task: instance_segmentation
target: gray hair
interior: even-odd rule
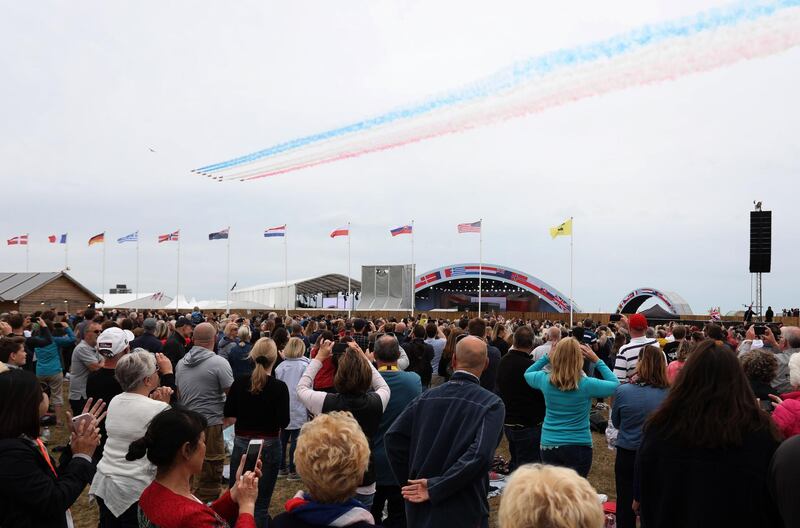
[[[791,326],[786,326],[781,329],[781,333],[785,338],[789,347],[792,348],[800,348],[800,328]]]
[[[387,334],[380,337],[375,343],[374,357],[378,360],[385,363],[392,363],[397,361],[400,357],[400,349],[398,340],[392,335]]]
[[[238,330],[237,334],[240,341],[245,342],[250,342],[251,338],[251,333],[250,329],[248,325],[242,325]]]
[[[114,375],[124,392],[128,392],[134,390],[141,384],[145,377],[155,374],[157,371],[155,357],[152,353],[141,348],[137,348],[132,352],[123,356],[118,362],[116,366]]]
[[[154,335],[159,339],[166,339],[169,335],[169,327],[166,321],[158,320],[156,324],[156,329]]]

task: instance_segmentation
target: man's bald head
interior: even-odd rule
[[[209,323],[201,323],[194,328],[193,339],[195,345],[210,349],[212,349],[214,344],[214,339],[216,332],[213,325]]]
[[[468,336],[459,340],[456,346],[455,359],[455,369],[466,370],[471,372],[478,376],[481,374],[486,367],[488,362],[488,351],[486,342],[478,337],[472,336]]]
[[[781,328],[781,335],[785,338],[787,346],[791,348],[800,348],[800,328],[793,326],[785,326]]]
[[[395,332],[398,333],[403,333],[406,331],[407,327],[405,323],[401,322],[400,322],[395,325]]]
[[[561,329],[557,327],[553,326],[548,329],[547,334],[547,340],[553,342],[558,342],[561,338]]]

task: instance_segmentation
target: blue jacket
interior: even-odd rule
[[[251,374],[255,365],[249,360],[249,354],[252,349],[253,345],[249,343],[237,343],[232,346],[229,353],[226,358],[230,364],[234,378]]]
[[[398,485],[390,467],[384,443],[384,435],[390,427],[407,406],[422,393],[421,378],[417,373],[397,370],[379,372],[389,386],[391,393],[388,405],[383,413],[378,431],[373,437],[373,450],[376,481],[378,485]]]
[[[668,389],[633,383],[626,383],[617,387],[614,394],[614,400],[611,418],[613,425],[619,430],[616,445],[621,448],[635,451],[640,447],[643,431],[643,427],[646,420],[661,404],[668,394]]]
[[[45,346],[40,348],[35,348],[35,353],[37,358],[36,371],[36,376],[49,376],[58,374],[62,372],[62,363],[60,347],[71,344],[75,342],[75,337],[71,329],[67,327],[65,336],[52,336],[51,342]]]
[[[451,526],[456,527],[488,526],[488,474],[495,450],[501,438],[505,410],[502,399],[480,386],[478,378],[464,371],[456,371],[449,382],[425,392],[407,407],[385,434],[384,441],[391,468],[398,482],[403,483],[410,479],[427,479],[430,500],[422,504],[406,503],[407,524],[416,528]]]

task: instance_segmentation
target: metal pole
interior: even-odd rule
[[[415,266],[414,241],[414,220],[412,220],[411,225],[412,228],[411,233],[411,256],[412,272],[411,295],[411,316],[414,317],[415,313],[415,285],[416,281]]]
[[[284,229],[284,277],[285,299],[285,316],[289,316],[289,301],[288,278],[288,245],[286,233],[286,229]]]
[[[30,243],[29,242],[30,238],[29,235],[26,235],[26,266],[25,271],[29,273],[29,247]]]
[[[570,301],[570,329],[573,325],[573,261],[574,263],[573,254],[574,227],[573,217],[570,217],[570,223],[571,227],[570,232]]]
[[[68,261],[68,244],[69,238],[67,233],[67,237],[65,241],[65,271],[69,270]]]
[[[478,318],[482,317],[482,260],[482,218],[479,221],[480,226],[479,233],[479,267],[478,300]]]
[[[176,313],[179,309],[180,284],[180,235],[178,236],[177,255],[177,273],[176,292],[176,296],[175,300],[176,304]],[[179,229],[178,232],[179,235]]]
[[[137,230],[136,235],[136,287],[135,298],[138,300],[140,292],[140,255],[139,234]]]
[[[101,298],[103,299],[104,309],[105,307],[105,283],[106,275],[105,277],[106,271],[106,245],[105,240],[103,235],[103,243],[102,266],[102,273],[101,294]]]
[[[348,311],[348,320],[351,316],[351,305],[347,304],[351,301],[351,279],[350,275],[351,257],[350,231],[350,222],[348,222],[347,227],[347,236],[348,244],[347,248],[348,256],[347,272],[348,288],[348,295],[346,303]]]
[[[226,283],[226,315],[230,315],[230,227],[228,227],[228,237],[226,238],[227,246],[227,260]]]

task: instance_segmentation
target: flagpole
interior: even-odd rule
[[[348,320],[351,316],[351,309],[350,305],[347,305],[348,302],[351,302],[351,279],[350,275],[351,263],[351,255],[350,232],[350,221],[347,224],[347,236],[348,244],[347,249],[348,257],[347,270],[348,290],[348,294],[346,302],[348,312]]]
[[[138,299],[140,291],[140,255],[139,234],[137,230],[136,235],[136,287],[135,298]]]
[[[226,315],[230,315],[230,227],[228,227],[228,237],[226,238],[227,246],[227,261],[226,284]]]
[[[68,261],[68,242],[69,238],[67,233],[67,237],[65,240],[65,267],[65,271],[69,270]]]
[[[179,306],[180,284],[180,235],[178,236],[177,255],[177,271],[176,294],[176,299],[175,297],[176,305],[176,312],[179,312]]]
[[[574,257],[573,253],[574,231],[574,226],[573,217],[570,217],[570,295],[570,328],[574,327],[573,326],[573,269]]]
[[[285,300],[285,316],[289,316],[289,309],[288,286],[288,255],[287,236],[286,229],[284,229],[284,237],[283,235],[284,243],[284,278]]]
[[[411,315],[413,319],[415,312],[415,285],[416,281],[415,266],[414,239],[414,221],[412,218],[411,227],[411,263],[412,267],[411,302]]]
[[[480,226],[479,231],[479,268],[478,303],[478,317],[481,318],[482,316],[482,218],[479,221]]]
[[[102,274],[101,293],[101,297],[103,301],[104,308],[105,310],[105,290],[106,268],[106,246],[105,239],[103,233],[103,243],[102,266]]]
[[[29,272],[29,249],[30,241],[29,243],[30,238],[29,235],[26,235],[26,245],[25,243],[26,249],[26,273]]]

